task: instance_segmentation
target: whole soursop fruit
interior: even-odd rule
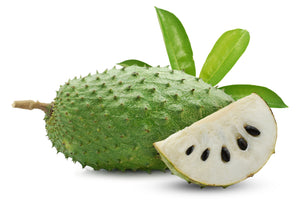
[[[172,172],[190,182],[202,185],[219,186],[227,186],[241,181],[252,176],[263,167],[270,157],[274,152],[277,134],[277,126],[271,110],[261,97],[255,94],[250,95],[231,104],[184,129],[170,136],[166,139],[162,141],[154,143],[155,147]]]
[[[28,109],[39,108],[47,112],[45,117],[47,134],[56,149],[67,157],[72,158],[74,162],[80,162],[83,167],[87,165],[95,169],[142,170],[150,171],[158,169],[163,170],[167,167],[161,160],[159,155],[153,146],[154,141],[159,141],[233,102],[232,98],[221,90],[215,88],[199,79],[180,71],[172,70],[168,68],[143,68],[136,65],[121,69],[114,68],[100,73],[80,78],[71,80],[61,86],[53,103],[49,104],[42,104],[38,102],[26,101],[18,101],[14,103],[15,107]]]

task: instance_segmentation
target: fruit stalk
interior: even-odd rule
[[[18,108],[30,110],[35,109],[39,109],[45,112],[46,114],[49,110],[49,106],[52,105],[47,103],[42,103],[38,101],[34,102],[36,101],[28,100],[23,100],[19,101],[13,101],[15,102],[11,105],[15,108]]]

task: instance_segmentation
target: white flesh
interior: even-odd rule
[[[161,155],[163,159],[167,160],[171,170],[189,181],[205,185],[224,186],[230,185],[239,182],[260,170],[274,152],[277,134],[276,122],[270,109],[263,99],[256,94],[252,94],[235,102],[180,131],[174,134],[162,141],[154,143],[154,146]],[[224,162],[221,157],[221,150],[224,145],[230,151],[230,162]],[[244,128],[245,125],[250,125],[256,127],[260,132],[260,136],[252,136]],[[237,143],[237,138],[242,137],[246,140],[248,145],[246,150],[241,150]],[[206,161],[201,160],[201,155],[206,148],[210,148],[210,153]],[[194,144],[193,152],[189,155],[186,154],[186,150]]]

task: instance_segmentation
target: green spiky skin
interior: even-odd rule
[[[153,142],[159,141],[227,105],[234,100],[221,90],[215,88],[199,79],[180,71],[172,70],[168,68],[145,68],[132,66],[124,69],[113,69],[81,78],[76,78],[61,86],[54,101],[51,111],[45,118],[48,136],[58,151],[63,153],[67,158],[71,157],[74,162],[80,162],[84,168],[87,165],[95,169],[118,170],[163,170],[167,168],[153,146]]]

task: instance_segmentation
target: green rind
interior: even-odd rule
[[[201,188],[209,186],[217,187],[215,186],[226,188],[232,185],[239,183],[244,180],[250,177],[252,177],[258,172],[262,169],[267,162],[271,156],[270,154],[269,156],[265,163],[256,171],[252,174],[250,174],[246,177],[234,183],[233,183],[226,185],[220,185],[208,184],[201,182],[198,181],[188,177],[181,171],[172,164],[167,158],[159,149],[155,144],[155,143],[153,144],[157,151],[159,153],[162,160],[165,163],[172,173],[173,174],[185,180],[189,183],[193,183],[199,185]],[[273,154],[276,152],[274,151],[272,154]]]
[[[222,91],[211,86],[196,78],[181,71],[171,70],[167,68],[144,68],[135,66],[121,69],[113,69],[100,73],[69,81],[58,90],[53,106],[52,116],[46,116],[46,127],[48,135],[54,147],[75,162],[80,162],[83,167],[87,165],[95,169],[142,170],[163,170],[167,167],[161,160],[152,143],[164,139],[181,129],[231,103],[233,99]]]
[[[160,150],[156,145],[155,143],[153,144],[158,153],[159,153],[162,160],[165,163],[172,173],[173,174],[185,180],[189,183],[197,184],[198,185],[202,188],[209,186],[220,186],[224,188],[226,188],[231,185],[233,185],[234,184],[226,185],[216,185],[203,183],[188,177],[181,171],[172,164],[168,159]]]

